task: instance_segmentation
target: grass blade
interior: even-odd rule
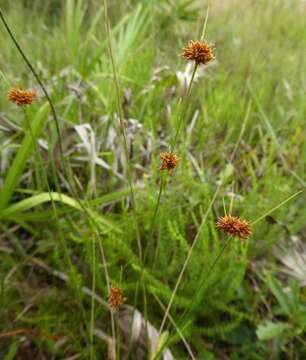
[[[2,190],[2,194],[0,200],[0,211],[6,208],[10,201],[15,188],[19,181],[25,167],[26,163],[34,148],[33,137],[36,142],[42,131],[47,120],[47,115],[49,111],[49,107],[46,102],[39,110],[33,120],[32,125],[32,135],[30,130],[27,131],[20,147],[15,157],[6,177]]]

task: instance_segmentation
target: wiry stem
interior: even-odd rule
[[[221,188],[222,183],[220,183],[217,188],[209,205],[203,217],[203,218],[196,235],[190,248],[179,275],[174,288],[173,290],[162,321],[159,331],[159,336],[162,332],[164,327],[170,311],[173,301],[178,289],[190,259],[193,252],[195,246],[198,240],[203,228],[210,211],[215,200]]]
[[[171,315],[169,313],[169,319],[173,326],[176,330],[178,334],[182,340],[189,355],[192,360],[196,360],[195,356],[192,351],[191,348],[183,334],[178,326]],[[153,293],[153,295],[156,300],[163,310],[165,311],[165,307],[164,305],[158,297],[158,296]]]
[[[189,98],[191,93],[191,89],[195,76],[198,66],[195,62],[193,70],[187,89],[185,96],[185,100],[186,104],[182,104],[182,99],[179,104],[181,106],[183,106],[183,109],[179,117],[178,125],[177,127],[173,141],[171,145],[170,151],[173,152],[176,145],[177,141],[182,125],[183,122],[187,112],[187,101]]]
[[[258,218],[251,223],[252,226],[256,224],[256,223],[260,221],[267,216],[276,210],[289,201],[295,197],[303,192],[305,190],[300,190],[298,191],[283,201],[279,204],[274,207],[268,211],[266,212]]]
[[[94,327],[95,321],[94,323],[95,305],[95,298],[96,297],[92,296],[91,301],[91,309],[90,330],[90,359],[92,360],[94,357]],[[92,239],[92,293],[95,294],[96,290],[96,258],[95,249],[96,245],[94,239]]]
[[[144,253],[144,260],[143,262],[144,264],[147,256],[147,252],[149,248],[149,247],[152,243],[155,225],[157,218],[158,211],[160,206],[161,198],[165,184],[165,181],[163,177],[163,174],[161,174],[160,184],[159,189],[158,195],[154,210],[153,216],[151,222],[149,234],[149,239],[146,247]]]
[[[197,292],[195,292],[189,303],[189,306],[186,307],[186,309],[180,318],[179,323],[183,322],[184,320],[192,310],[193,309],[195,305],[195,301],[194,301],[200,291],[204,285],[208,280],[212,272],[222,255],[229,244],[231,240],[231,237],[228,237],[228,238],[222,247],[220,251],[211,265],[208,270],[206,275],[203,279],[199,286],[197,286]]]
[[[109,275],[108,273],[106,259],[104,250],[101,239],[99,233],[97,233],[98,241],[101,255],[102,259],[102,264],[104,269],[106,282],[108,293],[109,295],[111,291]],[[116,337],[115,322],[113,310],[110,308],[109,307],[110,312],[111,324],[112,339],[113,341],[115,349],[116,347]]]
[[[142,262],[142,249],[141,244],[139,227],[138,222],[134,189],[133,184],[132,173],[127,142],[126,132],[122,107],[120,87],[119,79],[117,74],[117,70],[114,58],[112,46],[111,41],[111,36],[109,20],[108,15],[107,4],[107,0],[104,0],[104,7],[106,27],[108,42],[109,53],[112,66],[115,86],[116,91],[117,95],[117,101],[118,113],[120,125],[120,129],[123,141],[123,145],[125,158],[127,165],[127,175],[131,198],[132,204],[132,210],[134,219],[134,223],[136,234],[139,256],[140,262]]]

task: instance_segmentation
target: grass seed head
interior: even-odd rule
[[[169,172],[175,169],[178,164],[179,160],[179,158],[174,153],[170,152],[164,152],[160,154],[160,159],[161,157],[162,163],[160,169],[161,170],[166,170]]]
[[[213,51],[212,49],[207,42],[203,41],[196,41],[190,40],[185,48],[183,48],[183,51],[181,55],[184,59],[189,60],[195,61],[197,65],[198,64],[206,64],[215,58],[214,57]]]
[[[25,90],[17,88],[13,88],[8,92],[7,96],[9,100],[19,106],[30,105],[34,101],[35,101],[37,97],[37,93],[35,91],[31,90]]]
[[[117,286],[113,285],[111,285],[110,293],[108,301],[108,303],[112,310],[117,310],[119,309],[121,305],[125,303],[126,299],[123,295],[123,292],[121,288]]]
[[[240,218],[229,215],[219,218],[217,222],[217,228],[221,229],[227,233],[231,235],[236,236],[242,241],[248,238],[251,234],[252,233],[250,224],[249,222],[245,220],[241,220]]]

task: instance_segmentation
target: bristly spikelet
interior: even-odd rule
[[[169,172],[170,172],[175,169],[178,164],[179,160],[179,158],[174,153],[170,152],[164,152],[160,154],[160,159],[161,157],[162,163],[160,169],[161,170],[166,170]]]
[[[211,47],[207,42],[203,41],[194,41],[190,40],[185,48],[183,48],[183,51],[181,55],[184,59],[189,60],[195,61],[197,65],[201,64],[205,64],[204,65],[208,63],[215,58]]]
[[[238,236],[241,241],[242,241],[248,238],[251,234],[252,233],[250,224],[249,222],[245,220],[241,220],[240,218],[229,215],[219,218],[216,224],[217,228],[221,229],[227,233],[234,236]]]
[[[35,101],[37,97],[37,93],[35,91],[31,90],[25,90],[17,88],[12,88],[14,89],[9,90],[7,96],[9,100],[10,101],[14,103],[18,106],[30,105],[34,101]]]
[[[111,285],[110,294],[109,296],[108,303],[111,309],[114,310],[114,311],[119,309],[122,304],[126,301],[126,299],[123,295],[123,292],[121,288],[117,286],[113,285]]]

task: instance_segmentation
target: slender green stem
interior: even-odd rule
[[[94,358],[94,325],[95,305],[95,295],[94,297],[96,290],[96,259],[95,248],[96,244],[95,243],[95,239],[92,239],[92,294],[93,294],[91,298],[91,310],[90,331],[90,359],[93,360]]]
[[[102,242],[102,240],[100,236],[99,231],[97,231],[98,245],[99,243],[100,252],[102,260],[102,263],[104,270],[105,275],[107,290],[109,295],[111,290],[110,285],[110,280],[107,267],[106,258],[104,248]],[[116,334],[115,323],[114,314],[112,309],[110,309],[111,330],[112,334],[112,338],[114,342],[114,347],[116,347]],[[96,226],[95,220],[93,219],[90,220],[93,221],[95,226]]]
[[[159,336],[162,332],[164,327],[173,302],[176,294],[181,282],[186,269],[189,262],[194,249],[197,243],[207,218],[219,192],[221,190],[222,182],[220,182],[214,194],[204,215],[195,237],[189,250],[186,258],[183,265],[173,290],[168,304],[163,318],[161,323],[159,331]]]
[[[144,259],[143,263],[145,263],[145,262],[147,255],[148,250],[150,245],[152,245],[153,238],[155,226],[157,218],[157,216],[161,201],[161,197],[165,186],[165,179],[162,173],[161,176],[159,190],[158,195],[155,206],[154,211],[152,218],[149,232],[149,236],[148,240],[144,253]]]
[[[149,345],[149,338],[147,330],[148,330],[147,323],[147,296],[145,283],[144,278],[144,271],[145,263],[148,252],[149,249],[153,242],[153,237],[155,225],[157,218],[157,216],[160,205],[161,198],[164,187],[164,178],[162,173],[162,176],[160,180],[160,184],[157,201],[156,202],[154,212],[151,223],[149,234],[149,238],[145,249],[144,254],[143,262],[141,263],[140,280],[142,287],[144,299],[144,310],[145,326],[145,330],[146,334],[145,338],[148,343],[147,345]]]
[[[31,124],[28,117],[26,106],[22,106],[22,109],[24,113],[25,123],[25,127],[24,131],[26,132],[27,128],[29,132],[32,140],[33,146],[35,150],[35,165],[34,163],[35,169],[36,185],[39,187],[40,182],[41,183],[39,179],[39,166],[41,166],[39,157],[38,155],[39,149],[36,143],[32,129]]]
[[[184,312],[181,316],[178,322],[178,323],[182,323],[195,306],[196,305],[196,301],[195,300],[198,295],[205,284],[208,280],[212,272],[222,255],[232,239],[232,237],[228,237],[228,238],[225,242],[220,251],[211,265],[208,270],[206,275],[203,279],[200,284],[197,288],[197,292],[195,292]]]
[[[274,207],[262,215],[251,223],[252,226],[256,224],[256,223],[260,221],[267,216],[276,210],[289,201],[295,197],[303,192],[305,190],[300,190],[289,197],[283,201],[279,204]]]
[[[201,36],[201,41],[203,41],[204,40],[206,31],[207,25],[209,14],[210,7],[208,3],[206,14],[204,23]]]
[[[191,77],[185,94],[185,102],[181,99],[179,104],[180,108],[179,110],[181,110],[180,113],[178,123],[176,130],[170,149],[171,152],[173,152],[176,145],[181,128],[187,112],[188,106],[188,100],[190,96],[191,92],[191,88],[194,81],[195,76],[198,66],[199,65],[195,63]]]
[[[130,190],[132,205],[132,209],[136,234],[138,250],[140,262],[142,262],[142,250],[138,220],[133,182],[132,174],[132,170],[130,161],[126,135],[125,124],[123,113],[122,104],[122,98],[120,88],[120,84],[118,76],[117,69],[113,53],[111,38],[111,34],[108,13],[108,7],[107,0],[104,0],[104,7],[106,27],[107,34],[108,40],[108,46],[110,58],[112,66],[115,88],[116,89],[117,101],[118,114],[120,125],[120,129],[122,137],[124,153],[127,166],[127,174],[128,182]]]

